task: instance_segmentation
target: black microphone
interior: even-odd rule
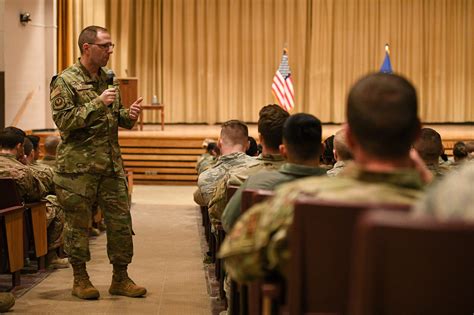
[[[114,88],[114,77],[115,75],[113,71],[109,69],[107,72],[107,81],[106,79],[108,87],[109,88]]]

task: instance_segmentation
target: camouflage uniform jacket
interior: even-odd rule
[[[420,176],[415,170],[407,169],[390,172],[372,172],[364,170],[354,164],[345,169],[341,175],[336,177],[310,177],[284,184],[277,189],[275,197],[252,207],[237,221],[222,245],[218,256],[225,259],[226,269],[234,280],[241,281],[249,281],[263,277],[270,272],[276,271],[282,274],[285,269],[289,258],[287,235],[293,219],[293,203],[300,196],[313,196],[319,199],[358,202],[412,204],[422,196],[423,185]]]
[[[0,177],[9,177],[14,179],[19,194],[22,199],[27,202],[38,201],[47,194],[47,188],[43,184],[40,179],[36,177],[32,169],[18,161],[13,154],[0,153]]]
[[[98,78],[93,79],[80,61],[66,69],[52,80],[50,90],[51,90],[50,99],[54,121],[60,131],[61,139],[57,152],[57,173],[93,173],[124,174],[123,165],[118,139],[118,126],[131,129],[136,122],[129,117],[128,110],[124,108],[121,102],[120,93],[114,102],[107,107],[98,97],[108,88],[107,81],[106,68],[101,68]],[[114,85],[119,92],[118,83],[114,81]]]
[[[195,202],[202,206],[207,206],[214,193],[217,182],[231,169],[235,167],[243,165],[247,165],[253,162],[255,160],[241,152],[236,152],[219,157],[215,165],[209,169],[200,174],[198,178],[198,190],[195,194]]]
[[[200,156],[197,162],[196,166],[196,170],[199,176],[199,174],[200,174],[211,167],[217,162],[217,158],[214,156],[208,153],[204,153],[204,154]]]
[[[442,220],[449,219],[457,219],[474,221],[474,162],[466,162],[462,165],[448,174],[444,178],[428,188],[427,192],[417,204],[415,208],[415,215],[426,214],[430,215]]]
[[[223,212],[221,220],[222,220],[222,224],[226,232],[229,232],[241,213],[242,192],[246,189],[260,189],[273,190],[280,184],[308,176],[322,176],[326,174],[326,169],[319,167],[313,167],[289,163],[285,163],[276,171],[262,171],[257,174],[250,176],[239,188],[234,194],[227,204]]]
[[[56,163],[56,158],[51,156],[44,156],[42,160],[38,160],[39,165],[40,164],[47,165],[55,169]]]
[[[231,170],[220,179],[216,186],[215,192],[208,205],[209,207],[209,215],[212,222],[216,223],[221,221],[221,217],[227,202],[227,187],[230,185],[239,186],[250,176],[265,170],[277,170],[285,161],[280,154],[272,154],[264,155],[260,154],[257,158],[254,158],[252,163],[237,167]]]
[[[54,182],[53,181],[54,175],[54,171],[52,167],[46,165],[40,164],[35,161],[34,162],[29,165],[29,166],[35,175],[35,177],[39,179],[47,190],[49,194],[55,194]]]
[[[348,162],[341,160],[342,161],[338,161],[334,164],[333,168],[328,170],[327,172],[327,176],[331,177],[336,176],[338,176],[343,169],[347,166]]]
[[[431,164],[427,164],[427,168],[428,168],[435,178],[435,180],[438,180],[442,178],[449,172],[450,172],[450,167],[443,163],[444,164],[433,164],[429,163]]]

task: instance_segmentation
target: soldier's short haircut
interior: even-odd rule
[[[286,120],[290,115],[283,108],[278,105],[274,104],[264,106],[259,113],[258,127],[258,131],[262,136],[264,140],[266,146],[274,150],[278,150],[280,144],[282,144],[282,138],[283,126]]]
[[[334,148],[337,154],[339,160],[350,160],[353,158],[352,153],[347,143],[346,135],[345,130],[341,130],[337,131],[334,137]]]
[[[312,115],[304,113],[296,113],[298,114],[291,115],[285,122],[283,129],[283,137],[285,145],[290,152],[300,159],[305,161],[319,157],[320,153],[322,137],[322,129],[320,120]]]
[[[347,119],[352,133],[364,151],[376,157],[393,159],[405,156],[415,140],[420,127],[418,115],[417,93],[413,85],[405,78],[396,74],[372,73],[358,80],[350,90],[347,103]]]
[[[82,30],[78,38],[78,44],[80,49],[81,55],[83,52],[83,44],[88,43],[94,43],[97,37],[97,33],[99,32],[108,33],[108,31],[106,28],[99,26],[92,25],[87,27]]]
[[[11,130],[7,130],[5,129],[0,132],[0,148],[9,149],[13,149],[19,144],[23,144],[25,137],[22,135],[18,133]]]
[[[467,157],[468,156],[468,152],[467,147],[465,143],[461,141],[459,141],[455,143],[453,147],[453,156],[459,159],[462,159]]]
[[[46,137],[44,145],[45,152],[49,155],[54,156],[56,155],[56,150],[58,145],[60,141],[60,138],[57,136],[52,135],[47,137]]]
[[[32,142],[33,148],[36,152],[38,150],[40,139],[38,136],[34,135],[27,135],[27,138]]]
[[[34,148],[32,141],[27,137],[25,137],[24,140],[23,144],[24,152],[25,155],[28,156],[30,155]]]
[[[441,138],[440,134],[431,128],[421,128],[420,136],[414,145],[415,150],[416,149],[420,156],[425,162],[430,161],[437,161],[443,151],[443,147]]]
[[[248,129],[247,125],[243,122],[239,120],[230,120],[223,123],[222,126],[220,136],[223,143],[227,145],[235,145],[240,144],[246,146],[248,141]]]
[[[12,132],[15,133],[24,137],[26,137],[26,133],[21,129],[11,126],[7,127],[6,128],[5,126],[4,131]]]

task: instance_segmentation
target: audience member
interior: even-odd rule
[[[36,161],[39,159],[40,153],[39,147],[40,137],[35,135],[27,135],[27,137],[31,142],[33,146],[34,154],[34,161]]]
[[[198,178],[198,188],[194,194],[194,201],[201,206],[207,206],[215,189],[215,186],[218,180],[222,178],[230,169],[237,166],[251,163],[253,159],[245,154],[248,147],[248,128],[246,124],[238,120],[229,120],[222,125],[218,146],[222,155],[217,160],[216,164],[212,167],[200,174]]]
[[[249,136],[248,139],[249,143],[249,147],[247,151],[246,152],[247,155],[254,157],[259,155],[258,146],[256,141],[254,137]]]
[[[55,170],[56,166],[56,154],[57,148],[60,142],[60,137],[53,135],[46,137],[44,145],[44,155],[42,160],[39,160],[39,163],[48,165],[54,168]]]
[[[196,165],[196,170],[198,174],[199,176],[199,174],[213,166],[216,162],[219,155],[219,149],[216,142],[208,142],[205,146],[206,152],[200,156]]]
[[[331,136],[325,139],[324,142],[324,148],[323,152],[321,156],[321,167],[328,169],[328,170],[332,168],[336,161],[334,155],[334,135],[331,135]]]
[[[449,166],[456,168],[458,168],[462,163],[468,159],[468,153],[467,148],[465,143],[461,141],[459,141],[454,144],[453,149],[453,154],[454,162]]]
[[[336,162],[332,169],[328,170],[327,175],[330,176],[337,176],[346,166],[349,161],[353,159],[352,154],[347,144],[346,136],[344,129],[337,131],[334,137],[334,149],[333,151]]]
[[[417,204],[415,208],[415,214],[427,214],[443,220],[452,219],[469,220],[474,221],[474,191],[473,187],[474,179],[474,163],[464,163],[462,166],[448,174],[442,179],[438,181],[429,188],[426,194]]]
[[[246,188],[273,190],[277,185],[297,179],[309,176],[320,176],[326,174],[326,169],[319,167],[321,153],[323,148],[321,136],[322,134],[321,122],[315,117],[309,114],[300,113],[291,116],[286,120],[283,129],[283,142],[280,146],[281,155],[285,158],[286,162],[277,170],[265,170],[250,176],[239,188],[234,194],[227,204],[222,216],[222,223],[226,232],[230,231],[236,220],[240,216],[242,193]]]
[[[282,138],[283,126],[290,114],[275,104],[265,106],[260,110],[258,123],[259,141],[262,145],[263,151],[258,157],[254,159],[253,163],[243,165],[232,169],[220,179],[216,186],[215,192],[208,205],[210,218],[213,223],[219,222],[227,202],[227,188],[229,185],[240,186],[250,175],[255,174],[263,170],[276,170],[285,162],[279,151],[279,147],[282,143]]]
[[[411,158],[410,149],[420,132],[420,123],[417,112],[418,107],[416,91],[412,84],[404,78],[395,74],[374,73],[363,77],[351,89],[348,97],[346,114],[348,123],[346,128],[347,141],[354,157],[354,163],[347,167],[338,177],[310,177],[281,185],[276,191],[275,198],[256,205],[250,209],[238,220],[221,247],[219,257],[224,258],[227,270],[232,278],[238,281],[246,281],[264,277],[270,272],[282,272],[286,269],[289,256],[288,247],[288,230],[292,223],[294,201],[300,196],[311,196],[323,200],[343,200],[353,202],[392,203],[411,205],[421,197],[427,170],[421,165],[416,165],[416,159]],[[421,175],[419,169],[425,171]]]
[[[414,144],[414,148],[418,153],[434,176],[438,177],[442,176],[449,171],[449,168],[444,165],[440,165],[440,158],[443,151],[443,147],[440,134],[431,128],[421,128],[420,136]]]

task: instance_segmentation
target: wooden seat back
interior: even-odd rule
[[[382,207],[388,209],[402,211],[409,211],[409,206],[334,202],[316,200],[308,198],[300,198],[294,203],[294,220],[290,232],[290,248],[291,256],[288,269],[287,298],[287,305],[290,314],[307,314],[315,312],[344,314],[347,307],[349,288],[349,277],[354,229],[358,218],[361,214],[371,209]]]
[[[471,314],[474,310],[474,238],[474,223],[452,222],[442,223],[431,218],[409,217],[399,213],[374,212],[365,214],[358,223],[355,238],[354,271],[351,276],[352,281],[349,313],[354,315],[397,314],[428,314],[432,315],[445,314]]]

